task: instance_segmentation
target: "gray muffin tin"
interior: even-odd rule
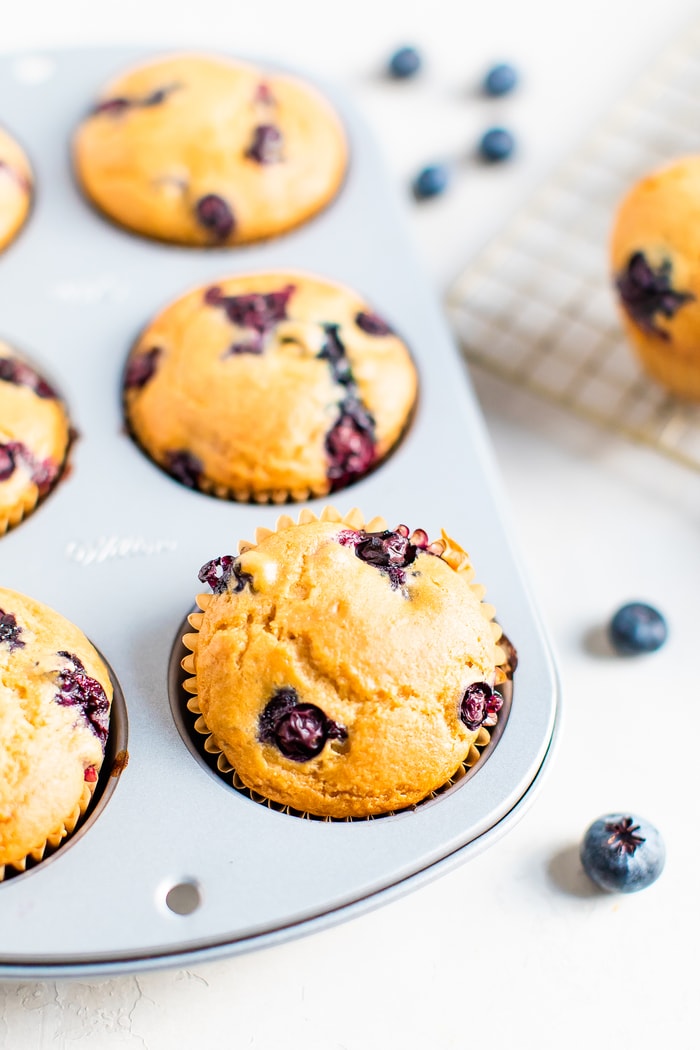
[[[553,737],[558,693],[556,674],[540,620],[524,583],[485,430],[463,364],[405,231],[403,217],[369,132],[343,96],[323,86],[345,121],[353,151],[349,174],[337,199],[323,214],[290,234],[260,245],[233,249],[192,250],[142,240],[108,223],[83,200],[71,174],[70,135],[106,79],[154,52],[95,49],[0,59],[0,121],[24,144],[35,170],[36,199],[28,225],[0,259],[0,336],[27,354],[64,395],[78,433],[68,474],[32,516],[0,540],[0,583],[53,606],[83,629],[108,660],[123,690],[128,718],[129,763],[119,776],[107,776],[128,736],[121,704],[116,705],[102,799],[86,826],[48,860],[0,885],[0,978],[118,973],[212,958],[272,944],[324,927],[413,888],[482,850],[523,812],[539,783]],[[498,617],[519,653],[511,711],[499,741],[472,777],[412,811],[375,820],[336,822],[303,819],[257,804],[211,774],[183,739],[169,702],[168,669],[183,619],[193,604],[199,567],[288,512],[295,518],[303,505],[319,513],[325,503],[425,529],[433,539],[442,526],[468,549]],[[417,362],[421,381],[420,403],[412,426],[398,450],[370,476],[332,498],[283,508],[222,502],[186,489],[155,467],[123,432],[119,382],[128,350],[141,328],[162,306],[193,286],[237,272],[279,268],[311,271],[353,287],[407,339]]]

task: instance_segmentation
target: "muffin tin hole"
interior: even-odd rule
[[[202,900],[202,896],[198,883],[192,879],[186,879],[173,885],[165,894],[165,905],[173,913],[180,916],[186,916],[191,914],[199,908]]]
[[[213,776],[237,794],[267,808],[299,818],[327,822],[349,822],[384,819],[409,813],[438,799],[443,795],[462,786],[481,769],[500,740],[509,716],[513,694],[513,683],[511,678],[497,687],[504,700],[496,724],[487,731],[483,728],[466,761],[447,782],[418,803],[404,809],[374,816],[337,818],[309,814],[275,802],[262,795],[247,788],[220,752],[207,750],[208,738],[195,730],[196,715],[186,707],[190,696],[182,685],[190,675],[182,670],[181,661],[190,653],[181,640],[191,629],[186,616],[178,628],[170,655],[168,671],[168,691],[172,714],[181,737],[195,759]],[[478,750],[478,761],[473,753]]]
[[[10,866],[5,867],[4,878],[0,879],[0,894],[2,885],[27,875],[33,871],[50,863],[81,839],[101,814],[114,793],[121,775],[128,763],[128,721],[126,705],[123,692],[113,669],[101,651],[95,647],[100,657],[107,668],[113,688],[113,697],[110,714],[110,725],[103,762],[92,800],[86,812],[80,819],[74,831],[68,835],[55,847],[47,847],[42,860],[27,859],[25,871],[20,871]]]

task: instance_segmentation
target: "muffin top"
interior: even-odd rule
[[[242,243],[272,237],[304,222],[327,204],[337,193],[347,167],[347,147],[343,126],[326,100],[313,87],[291,76],[271,75],[251,65],[212,55],[180,54],[147,62],[112,81],[78,129],[73,145],[77,176],[89,198],[115,222],[149,237],[190,245],[221,245]]]
[[[234,276],[194,290],[167,307],[143,332],[131,354],[124,375],[125,416],[132,435],[153,460],[183,484],[226,498],[281,501],[321,495],[357,480],[385,457],[403,434],[417,395],[417,375],[405,343],[354,291],[314,276],[295,272],[271,272]]]
[[[0,342],[0,535],[23,519],[52,488],[59,477],[67,455],[71,434],[65,406],[55,391],[27,361],[5,343]]]
[[[80,630],[55,611],[37,601],[10,590],[0,589],[0,865],[21,865],[25,857],[40,851],[49,838],[60,838],[86,806],[101,767],[108,731],[112,688],[109,675],[101,659]]]
[[[700,331],[700,156],[683,158],[644,177],[635,184],[620,204],[615,218],[611,240],[611,263],[624,320],[635,336],[664,346],[667,354],[696,357],[700,346],[698,335]]]
[[[496,643],[501,628],[490,621],[494,610],[480,601],[483,589],[472,584],[469,557],[445,535],[432,545],[423,531],[400,526],[391,532],[380,518],[363,528],[357,512],[343,520],[331,510],[318,522],[306,511],[304,525],[282,518],[275,533],[260,529],[258,546],[242,545],[241,555],[220,557],[204,566],[199,575],[214,591],[196,599],[202,611],[189,618],[195,630],[183,639],[192,652],[182,666],[194,676],[185,683],[215,749],[222,751],[247,787],[296,810],[336,817],[365,816],[402,808],[419,801],[446,782],[462,764],[483,724],[492,724],[502,701],[493,691],[506,655]]]
[[[32,193],[32,174],[30,165],[22,147],[0,126],[0,252],[13,239],[25,221],[30,208]]]

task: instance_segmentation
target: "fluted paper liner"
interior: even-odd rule
[[[195,663],[198,631],[205,611],[214,597],[210,592],[196,595],[195,601],[200,611],[191,613],[186,619],[193,630],[182,637],[182,644],[191,652],[181,660],[182,671],[191,676],[182,681],[182,688],[191,695],[186,707],[195,717],[194,730],[203,737],[203,748],[209,755],[216,756],[216,766],[220,775],[229,780],[235,789],[255,801],[277,811],[308,819],[339,821],[372,820],[391,815],[395,811],[364,817],[344,817],[318,816],[272,800],[246,786],[229,760],[218,741],[207,725],[198,702]],[[253,549],[270,535],[288,528],[316,521],[335,522],[356,530],[363,529],[369,532],[384,531],[389,527],[383,517],[376,517],[365,523],[364,514],[356,507],[343,515],[334,506],[326,506],[318,516],[308,508],[301,509],[296,522],[288,513],[278,518],[274,529],[263,527],[257,528],[255,542],[239,540],[239,555]],[[468,554],[442,530],[441,539],[429,545],[428,550],[441,557],[456,571],[466,573],[471,589],[479,600],[491,626],[495,643],[503,636],[502,628],[493,619],[496,609],[483,601],[485,586],[472,582],[474,571]],[[482,752],[491,741],[491,734],[482,726],[461,765],[443,785],[431,792],[421,801],[405,808],[411,810],[439,795],[461,780],[478,761]],[[510,678],[509,655],[501,646],[496,645],[497,664],[495,685],[500,685]]]
[[[8,867],[18,873],[24,872],[28,861],[39,862],[60,846],[64,839],[68,837],[76,828],[80,820],[85,814],[91,803],[96,786],[96,782],[84,782],[81,797],[69,817],[46,836],[45,840],[32,849],[21,859],[0,866],[0,881],[4,880]]]

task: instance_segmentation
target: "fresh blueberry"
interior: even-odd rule
[[[518,73],[512,65],[505,63],[500,63],[491,68],[486,75],[483,82],[483,89],[486,94],[492,96],[501,96],[509,93],[517,86],[518,80]]]
[[[500,162],[506,160],[513,154],[515,147],[515,141],[511,132],[504,128],[496,127],[486,130],[479,143],[479,155],[488,162]]]
[[[409,78],[413,76],[420,70],[422,62],[420,54],[414,47],[408,46],[404,46],[399,49],[391,56],[388,67],[389,72],[394,78],[403,79]]]
[[[662,872],[665,861],[665,847],[660,834],[655,827],[642,819],[633,815],[621,813],[604,816],[595,821],[587,830],[581,845],[580,856],[585,871],[600,888],[614,892],[632,893],[645,888],[653,883]]]
[[[416,199],[420,200],[440,195],[447,189],[450,179],[449,169],[443,164],[434,164],[426,167],[419,172],[413,183],[413,192]]]
[[[617,652],[624,655],[631,655],[656,651],[666,642],[668,631],[667,624],[661,613],[650,605],[640,602],[632,602],[621,607],[615,614],[610,622],[608,631],[610,642]]]

